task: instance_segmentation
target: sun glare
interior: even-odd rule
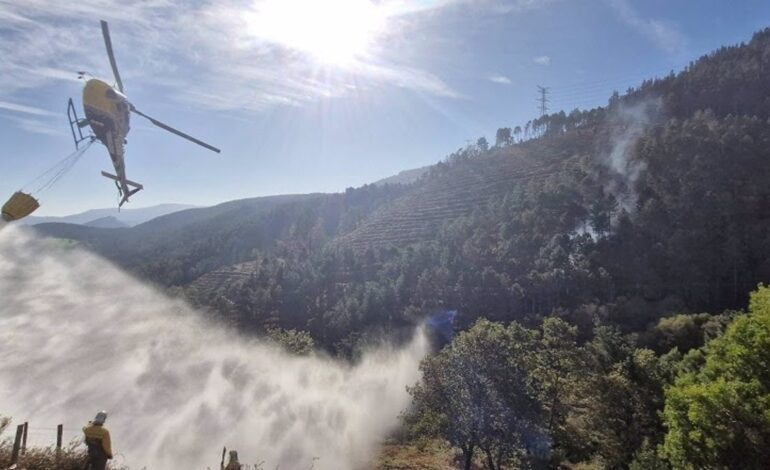
[[[249,32],[255,36],[308,54],[317,60],[326,64],[341,66],[349,65],[368,54],[373,43],[385,26],[386,15],[383,9],[368,0],[263,0],[257,4],[254,12],[248,19]]]

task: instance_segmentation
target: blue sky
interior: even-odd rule
[[[53,2],[45,0],[0,0],[0,164],[0,200],[26,184],[74,149],[65,115],[67,98],[73,97],[80,108],[81,85],[74,71],[83,70],[112,81],[98,20],[109,20],[117,60],[128,97],[142,111],[223,149],[220,156],[158,129],[137,116],[133,117],[126,162],[128,177],[144,184],[146,189],[132,198],[130,208],[172,202],[208,205],[239,198],[276,194],[339,191],[437,161],[469,140],[484,135],[492,142],[496,128],[520,124],[537,115],[536,85],[551,87],[551,110],[602,106],[613,89],[622,91],[648,77],[665,74],[718,47],[748,40],[753,32],[770,25],[770,2],[763,0],[724,1],[708,0],[227,0],[196,2],[178,0]],[[37,215],[60,215],[116,205],[115,187],[98,173],[112,168],[105,148],[96,143],[67,175],[40,197],[42,206]]]

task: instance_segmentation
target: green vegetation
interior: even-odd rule
[[[489,469],[497,469],[506,464],[519,463],[523,456],[526,436],[537,432],[537,403],[527,373],[528,369],[526,331],[514,324],[507,328],[481,319],[471,330],[462,333],[440,353],[422,362],[423,381],[411,390],[416,406],[406,421],[411,421],[414,432],[420,436],[441,437],[463,452],[463,469],[471,469],[474,456],[477,452],[485,458]]]
[[[680,375],[673,386],[666,391],[665,423],[668,430],[663,450],[677,468],[733,468],[738,461],[745,468],[762,468],[770,459],[770,366],[770,288],[762,287],[751,296],[750,314],[735,318],[723,336],[712,341],[702,350],[704,366]]]
[[[18,468],[29,470],[83,470],[87,458],[85,448],[81,445],[72,445],[63,449],[57,453],[55,448],[31,448],[19,459]],[[6,441],[0,443],[0,463],[4,464],[11,461],[11,456],[12,446]],[[119,470],[124,467],[111,466],[110,468],[114,470]]]
[[[448,446],[434,440],[420,445],[387,443],[383,446],[373,468],[377,470],[446,470],[456,467],[453,452]]]
[[[423,380],[410,390],[414,403],[403,419],[413,440],[441,439],[461,453],[462,468],[469,469],[475,465],[491,470],[506,468],[555,467],[582,465],[592,468],[763,468],[768,460],[770,425],[770,288],[762,287],[752,295],[750,314],[737,316],[723,335],[682,356],[676,343],[671,351],[660,355],[635,343],[637,335],[624,335],[615,328],[595,325],[591,340],[577,341],[577,328],[558,318],[548,317],[539,328],[528,329],[515,322],[506,325],[481,319],[472,328],[458,334],[452,342],[422,363]],[[682,334],[673,334],[686,346],[693,346],[689,322],[680,321]],[[676,330],[669,318],[664,318],[650,330]],[[671,343],[669,337],[654,347]]]

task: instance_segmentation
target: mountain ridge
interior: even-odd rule
[[[78,213],[64,216],[30,216],[19,221],[21,225],[36,225],[46,223],[69,223],[82,225],[86,225],[90,222],[106,217],[113,217],[119,222],[128,226],[135,226],[150,220],[154,218],[175,212],[200,207],[195,205],[172,203],[158,205],[139,208],[124,208],[120,210],[113,208],[92,209]]]

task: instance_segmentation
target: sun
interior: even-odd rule
[[[321,63],[343,67],[352,64],[368,55],[372,46],[377,38],[384,30],[387,16],[383,8],[367,0],[262,0],[257,3],[253,12],[247,18],[249,33],[257,37],[307,54]]]

